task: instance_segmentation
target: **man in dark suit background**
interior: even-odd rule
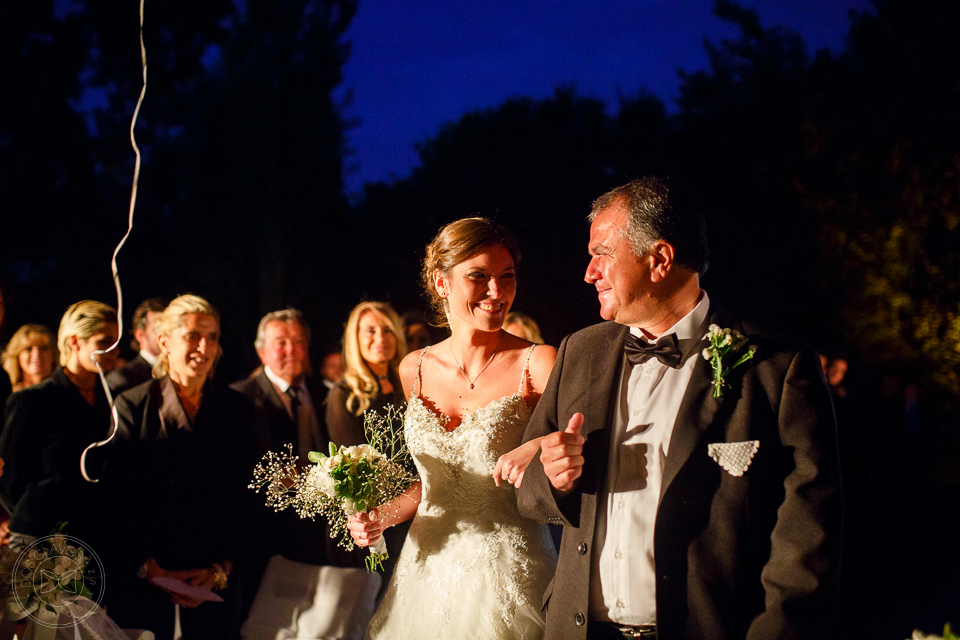
[[[322,406],[327,391],[321,380],[312,376],[308,355],[310,340],[310,331],[300,312],[293,308],[269,313],[260,320],[254,345],[263,365],[257,375],[234,383],[230,387],[249,397],[254,404],[254,420],[258,449],[261,456],[268,451],[280,452],[288,444],[293,445],[293,453],[299,456],[298,464],[306,465],[309,451],[327,451],[331,438],[324,423]],[[343,551],[328,535],[326,522],[321,516],[314,520],[301,518],[292,510],[277,512],[263,506],[256,522],[257,535],[250,557],[245,565],[243,578],[244,616],[252,604],[271,557],[279,555],[288,560],[305,564],[355,568],[362,565],[362,554]]]
[[[130,347],[138,351],[138,355],[125,365],[109,373],[106,380],[113,396],[117,395],[152,378],[152,370],[160,354],[160,348],[156,335],[155,324],[169,303],[166,298],[154,297],[144,301],[135,309],[132,325],[133,340]]]
[[[842,505],[835,425],[830,397],[815,351],[793,340],[768,334],[731,316],[700,288],[699,279],[707,267],[707,242],[702,214],[677,188],[655,178],[643,178],[607,193],[592,205],[587,282],[597,287],[604,322],[570,335],[561,344],[552,376],[529,424],[525,440],[543,436],[540,453],[526,470],[519,493],[521,513],[541,521],[565,525],[557,573],[544,598],[548,613],[544,639],[657,638],[661,640],[747,638],[826,638],[830,633],[838,586]],[[727,375],[718,398],[714,369],[703,354],[710,325],[744,334],[747,343],[721,365]],[[755,356],[731,371],[736,360],[754,346]]]

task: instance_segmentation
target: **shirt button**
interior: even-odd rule
[[[636,409],[633,413],[634,417],[639,416],[640,412],[639,409]]]
[[[623,608],[625,606],[622,600],[618,600],[615,605],[619,608]]]
[[[617,550],[614,555],[616,559],[621,559],[623,558],[623,554],[622,551]]]
[[[617,506],[621,509],[625,508],[625,502],[623,501],[619,501]]]
[[[585,543],[581,543],[577,548],[578,551],[580,555],[585,555],[587,551],[587,546]]]

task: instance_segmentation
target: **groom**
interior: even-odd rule
[[[545,640],[620,638],[697,639],[825,638],[829,635],[838,588],[842,501],[833,410],[816,352],[793,340],[766,333],[730,315],[699,288],[699,279],[708,266],[704,218],[679,190],[655,178],[644,178],[615,189],[595,201],[592,211],[586,281],[597,288],[603,322],[564,338],[549,382],[527,428],[524,441],[543,436],[540,453],[526,470],[519,493],[520,511],[528,517],[565,526],[556,574],[544,597],[547,614]],[[702,353],[711,345],[704,337],[711,325],[743,334],[747,342],[718,363],[724,379],[716,398],[715,369]],[[754,356],[734,368],[737,361],[755,347]]]

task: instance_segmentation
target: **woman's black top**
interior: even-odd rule
[[[39,383],[10,396],[6,404],[5,426],[0,439],[0,456],[4,461],[3,475],[0,479],[0,494],[11,512],[11,531],[40,537],[49,534],[59,522],[69,522],[64,532],[92,544],[100,528],[98,524],[98,487],[84,480],[80,471],[80,456],[87,446],[106,437],[110,427],[110,412],[108,402],[100,385],[95,386],[95,403],[90,405],[59,366],[51,376]],[[95,476],[95,470],[91,468],[87,472]]]
[[[352,390],[342,381],[336,386],[330,390],[325,401],[326,407],[325,419],[331,440],[337,445],[350,446],[366,443],[363,427],[363,413],[356,415],[351,411],[347,409],[346,402]],[[389,379],[394,389],[393,393],[389,394],[378,393],[371,401],[369,409],[382,414],[384,407],[391,404],[400,409],[406,403],[400,383],[391,370],[389,374]]]
[[[166,570],[203,569],[215,562],[235,561],[241,556],[250,528],[248,519],[257,495],[248,488],[257,459],[251,423],[253,409],[245,396],[231,389],[208,381],[203,390],[202,401],[193,421],[188,417],[180,401],[174,384],[168,376],[133,387],[117,397],[118,431],[105,456],[104,492],[116,515],[114,531],[121,535],[116,547],[124,549],[125,570],[132,571],[147,558],[153,558]]]

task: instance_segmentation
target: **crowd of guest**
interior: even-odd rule
[[[57,336],[41,324],[28,324],[15,331],[3,352],[5,415],[0,454],[6,466],[0,481],[0,496],[9,519],[11,549],[22,549],[67,521],[67,533],[87,543],[103,560],[106,589],[94,593],[111,619],[123,628],[152,630],[158,638],[272,638],[293,624],[299,637],[360,637],[393,567],[389,560],[384,576],[364,570],[364,552],[343,550],[329,535],[323,519],[302,519],[291,511],[273,511],[248,487],[254,467],[267,451],[280,452],[288,443],[303,464],[311,451],[326,451],[330,442],[347,446],[364,443],[363,412],[405,403],[397,369],[411,342],[419,349],[435,341],[434,330],[414,312],[403,318],[386,302],[361,302],[347,317],[340,350],[324,354],[316,377],[309,359],[311,333],[308,321],[295,308],[270,312],[261,319],[252,343],[262,365],[241,381],[221,380],[215,374],[220,355],[220,316],[214,307],[200,296],[184,295],[172,300],[149,298],[135,309],[130,333],[133,357],[121,366],[117,313],[107,304],[86,300],[70,306],[62,317]],[[403,544],[406,528],[396,527],[387,542],[394,563]],[[114,425],[102,375],[117,410]],[[519,330],[536,324],[526,317]]]
[[[0,434],[0,498],[9,523],[0,524],[0,542],[18,550],[67,521],[69,534],[87,542],[103,559],[107,587],[101,595],[107,614],[123,627],[154,630],[159,638],[173,637],[175,625],[184,638],[273,638],[283,629],[299,626],[298,637],[353,637],[362,632],[389,577],[364,571],[362,550],[346,551],[330,538],[325,520],[302,519],[290,511],[274,512],[248,486],[253,468],[267,451],[280,451],[289,443],[302,462],[310,451],[326,451],[330,442],[349,446],[363,442],[363,411],[405,404],[397,369],[404,355],[442,339],[418,312],[399,315],[388,303],[360,302],[346,319],[340,350],[323,353],[315,376],[310,362],[311,326],[299,311],[288,309],[267,313],[250,335],[261,365],[239,382],[215,376],[220,352],[220,314],[207,300],[187,294],[176,299],[149,298],[135,309],[130,332],[132,357],[120,367],[117,311],[103,303],[86,300],[67,307],[55,336],[44,324],[28,323],[13,331],[1,355],[0,402],[5,402],[3,430]],[[902,529],[874,534],[876,513],[898,504],[904,513],[910,513],[909,475],[917,473],[911,448],[932,428],[919,387],[909,380],[871,379],[851,367],[844,352],[825,348],[821,363],[834,400],[847,495],[847,539],[864,536],[876,542],[847,548],[848,581],[869,573],[869,553]],[[511,311],[503,328],[532,342],[544,343],[538,325],[527,315]],[[395,562],[407,528],[394,526],[386,542]],[[118,412],[115,427],[100,376],[105,375]],[[81,471],[80,457],[92,443],[102,443],[89,452]]]

